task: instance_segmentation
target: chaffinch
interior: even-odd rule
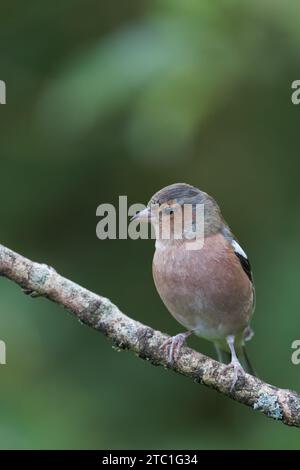
[[[186,332],[175,336],[164,345],[169,348],[169,362],[173,361],[187,337],[193,333],[214,343],[217,351],[219,362],[226,362],[230,353],[231,361],[227,366],[233,369],[232,390],[235,385],[239,374],[244,375],[242,363],[248,372],[254,373],[246,354],[244,344],[253,334],[249,324],[254,308],[254,288],[250,264],[247,256],[223,218],[218,205],[212,197],[197,188],[185,183],[178,183],[166,187],[157,192],[150,200],[146,209],[138,213],[134,218],[143,221],[151,222],[154,228],[156,241],[153,262],[153,276],[156,288],[164,304],[177,321],[186,328]],[[203,245],[197,249],[188,249],[193,241],[190,234],[198,230],[198,224],[195,224],[195,208],[200,204],[204,207],[203,234]],[[184,212],[186,205],[192,206],[191,218],[178,225],[176,211]],[[170,227],[170,237],[161,236],[167,222]],[[181,229],[181,239],[177,234]]]

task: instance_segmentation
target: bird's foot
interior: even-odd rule
[[[171,366],[178,357],[181,348],[185,342],[186,340],[192,333],[193,332],[189,331],[187,332],[178,334],[172,337],[167,339],[162,345],[161,347],[164,351],[168,351],[168,364]]]
[[[243,377],[245,377],[245,372],[242,366],[238,360],[239,359],[233,358],[229,364],[225,367],[225,371],[227,371],[229,369],[233,369],[233,376],[231,385],[230,389],[231,393],[234,389],[239,375]]]

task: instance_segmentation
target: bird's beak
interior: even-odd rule
[[[131,221],[137,220],[141,222],[143,221],[146,222],[150,222],[151,217],[151,213],[148,207],[135,214],[130,220]]]

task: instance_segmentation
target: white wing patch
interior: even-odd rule
[[[241,247],[236,240],[232,239],[231,242],[231,243],[233,247],[235,252],[243,257],[247,260],[248,260],[248,258],[246,254],[242,248]]]

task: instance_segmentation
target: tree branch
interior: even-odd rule
[[[232,376],[231,370],[225,370],[225,366],[187,347],[182,347],[178,357],[172,366],[168,365],[168,354],[162,347],[168,336],[126,316],[111,301],[88,290],[61,276],[51,267],[31,261],[5,247],[0,244],[0,275],[4,276],[13,281],[23,288],[25,292],[45,297],[64,307],[83,323],[105,334],[119,348],[133,351],[141,358],[149,361],[155,365],[162,365],[224,394],[239,402],[262,412],[267,416],[281,421],[287,425],[300,427],[300,396],[295,392],[275,387],[247,374],[239,378],[234,390],[230,391]]]

